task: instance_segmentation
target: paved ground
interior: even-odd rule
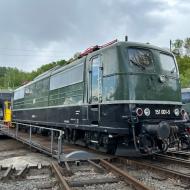
[[[31,149],[27,146],[15,140],[9,138],[3,137],[5,136],[0,136],[0,165],[1,165],[5,167],[12,165],[17,169],[19,169],[23,167],[23,166],[27,164],[31,165],[35,165],[39,163],[44,164],[48,164],[52,161],[51,157],[49,157],[45,155],[34,151],[35,150],[29,150]]]

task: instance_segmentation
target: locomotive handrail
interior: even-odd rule
[[[12,137],[27,144],[31,147],[32,147],[36,148],[45,153],[53,157],[58,159],[59,162],[61,160],[61,156],[63,153],[63,139],[64,131],[63,131],[59,129],[50,128],[36,125],[23,123],[17,122],[11,122],[11,125],[5,125],[3,120],[0,120],[0,131],[4,132],[3,133]],[[41,129],[42,130],[46,130],[51,132],[51,135],[50,148],[49,148],[38,143],[33,140],[32,135],[33,134],[32,131],[33,128]],[[20,126],[24,126],[29,128],[29,137],[28,139],[20,137],[19,134],[19,128]],[[58,132],[59,134],[57,140],[57,150],[55,150],[53,146],[55,138],[54,137],[54,132]],[[10,129],[15,127],[12,126],[15,126],[16,130],[15,129],[14,131]],[[15,133],[13,132],[15,131]]]

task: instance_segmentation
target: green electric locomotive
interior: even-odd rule
[[[34,124],[63,129],[65,132],[65,139],[71,143],[75,143],[82,144],[89,147],[94,147],[105,152],[114,154],[118,147],[122,147],[122,150],[134,150],[145,154],[149,154],[160,150],[165,151],[170,144],[184,139],[186,134],[184,125],[186,125],[182,119],[184,112],[182,108],[181,97],[181,91],[178,68],[175,58],[171,52],[148,44],[143,44],[125,41],[121,42],[114,41],[103,46],[95,46],[80,54],[78,58],[68,65],[59,68],[55,68],[43,74],[36,78],[31,82],[15,90],[14,94],[13,115],[13,120],[18,122]]]

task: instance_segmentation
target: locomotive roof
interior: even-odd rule
[[[122,42],[117,42],[111,45],[104,48],[103,49],[109,49],[110,47],[117,46],[121,46],[132,47],[147,48],[154,49],[159,51],[163,51],[169,54],[172,54],[169,50],[162,48],[159,47],[148,43],[130,42],[130,41],[125,42],[127,41],[120,41]],[[97,51],[101,51],[101,49],[99,50]]]
[[[34,79],[34,80],[16,89],[17,90],[22,89],[22,88],[31,84],[35,82],[43,79],[48,77],[52,75],[60,72],[76,65],[84,61],[85,61],[86,57],[89,57],[111,48],[116,47],[122,46],[129,47],[137,47],[154,49],[159,51],[163,51],[169,54],[173,54],[171,52],[166,49],[161,48],[157,46],[152,45],[147,43],[141,43],[125,41],[120,41],[122,42],[117,42],[105,47],[101,48],[98,50],[92,52],[87,55],[86,55],[81,58],[77,59],[70,63],[66,65],[62,66],[57,66],[43,73],[35,78]]]
[[[130,46],[141,47],[154,49],[159,51],[163,51],[169,54],[173,54],[167,49],[158,47],[158,46],[153,45],[149,43],[145,43],[131,42],[119,42],[117,43],[126,44],[128,46]]]

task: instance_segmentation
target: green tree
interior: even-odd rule
[[[43,73],[57,66],[60,67],[69,63],[64,60],[58,60],[60,61],[50,63],[45,65],[43,65],[36,70],[31,72],[25,72],[16,68],[4,67],[0,67],[0,88],[7,88],[5,89],[11,88],[13,89],[18,87],[28,82],[33,80],[34,78]]]
[[[172,50],[174,54],[178,55],[182,55],[183,53],[183,49],[184,41],[180,39],[176,39],[172,44]]]
[[[184,47],[186,51],[186,55],[189,56],[190,56],[190,38],[186,38],[184,41]]]
[[[177,56],[176,59],[177,57],[178,68],[179,66],[180,78],[182,87],[190,87],[190,57],[188,56],[180,57],[182,56]]]

